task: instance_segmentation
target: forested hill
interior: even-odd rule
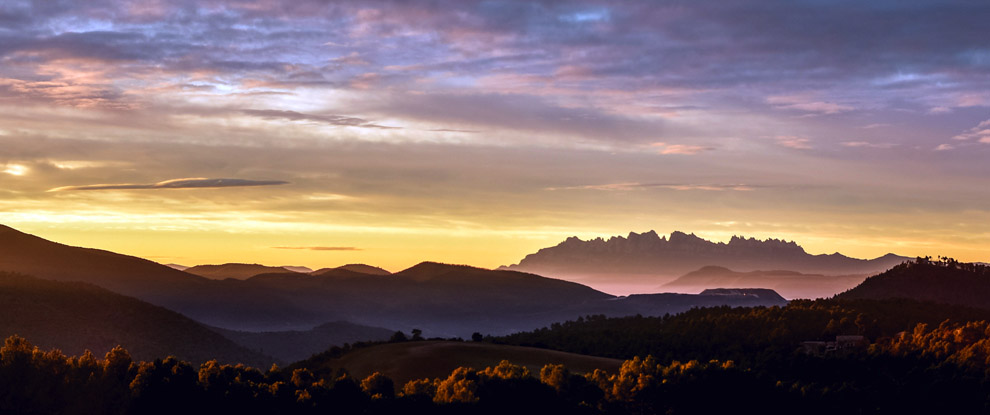
[[[971,321],[990,320],[990,310],[903,299],[871,300],[832,300],[795,300],[783,307],[732,308],[728,307],[697,308],[674,316],[607,318],[603,316],[590,316],[537,330],[492,338],[495,343],[547,348],[581,354],[625,359],[637,356],[652,355],[665,362],[693,359],[704,360],[710,359],[731,360],[744,364],[762,364],[765,359],[780,359],[794,353],[803,341],[832,340],[839,335],[862,335],[871,342],[898,336],[902,332],[910,332],[920,323],[934,328],[943,322],[960,323]]]
[[[929,258],[920,258],[915,261],[902,264],[880,274],[866,279],[862,284],[836,296],[841,299],[871,299],[904,298],[990,309],[990,267],[981,264],[961,263],[948,258],[933,261]]]

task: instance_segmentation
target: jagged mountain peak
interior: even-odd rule
[[[882,271],[908,258],[890,255],[874,259],[858,259],[840,255],[813,255],[808,253],[797,242],[774,238],[762,239],[737,235],[725,242],[714,242],[689,232],[673,231],[667,236],[661,236],[651,230],[641,233],[631,232],[626,236],[615,236],[584,241],[577,237],[571,237],[557,245],[542,249],[525,257],[517,264],[503,268],[574,280],[611,289],[639,289],[618,287],[622,284],[632,288],[641,281],[670,281],[705,266],[717,266],[731,269],[737,272],[747,272],[759,270],[786,270],[806,274],[837,275],[867,274]]]

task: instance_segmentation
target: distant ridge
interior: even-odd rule
[[[364,274],[381,276],[386,275],[391,275],[391,272],[381,268],[364,264],[349,264],[334,268],[323,268],[309,273],[315,275],[321,275],[333,270],[342,270]]]
[[[805,274],[793,271],[784,270],[737,272],[724,267],[714,266],[707,266],[700,269],[693,271],[659,287],[662,291],[695,292],[708,288],[734,286],[746,286],[771,288],[787,299],[804,298],[826,298],[851,288],[862,282],[869,275],[845,275],[833,276],[817,274]]]
[[[774,270],[788,270],[803,273],[833,275],[866,274],[879,272],[910,259],[892,254],[869,260],[852,258],[836,253],[829,255],[811,255],[794,242],[775,239],[760,240],[735,236],[727,243],[707,241],[695,235],[677,231],[661,238],[654,230],[642,233],[631,232],[627,237],[598,238],[586,241],[571,236],[556,246],[544,248],[523,258],[519,263],[501,268],[529,272],[576,281],[611,292],[606,286],[637,285],[641,287],[655,286],[705,266],[720,266],[739,271]]]
[[[187,268],[184,271],[188,273],[212,279],[223,279],[230,278],[243,280],[259,274],[282,272],[296,272],[283,267],[275,267],[258,264],[230,263],[215,265],[199,265]]]

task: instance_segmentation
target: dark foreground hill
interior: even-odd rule
[[[266,327],[270,329],[310,328],[333,319],[316,316],[297,306],[287,299],[272,295],[265,289],[236,281],[217,281],[184,272],[148,260],[97,249],[70,246],[50,241],[0,225],[0,271],[16,272],[50,280],[87,282],[129,296],[177,311],[200,322],[220,327]]]
[[[243,363],[262,366],[270,363],[273,359],[242,347],[190,319],[175,312],[106,290],[87,283],[49,281],[22,275],[0,272],[0,338],[16,334],[28,338],[42,348],[57,348],[69,354],[79,354],[88,349],[99,356],[118,345],[124,346],[138,359],[151,360],[172,355],[194,362],[216,359],[224,362]]]
[[[896,266],[888,271],[868,278],[860,285],[836,296],[841,299],[877,299],[902,298],[990,309],[990,267],[985,265],[960,263],[953,260],[933,261],[926,258]]]
[[[734,237],[727,243],[708,241],[695,235],[674,231],[669,237],[651,231],[640,234],[632,232],[626,237],[599,238],[585,241],[572,236],[555,246],[542,249],[505,268],[572,280],[614,293],[644,292],[704,266],[719,266],[738,271],[773,270],[790,270],[796,272],[829,275],[869,274],[880,272],[909,259],[891,254],[870,260],[851,258],[838,253],[827,255],[811,255],[796,243],[775,239],[759,240],[752,238]]]
[[[412,341],[382,344],[353,350],[339,357],[321,355],[296,363],[291,367],[304,367],[318,373],[322,372],[331,373],[341,367],[357,378],[363,378],[377,372],[387,375],[399,387],[412,380],[426,378],[443,378],[459,367],[469,367],[477,369],[494,366],[503,360],[508,360],[517,365],[525,366],[533,373],[538,373],[542,367],[548,364],[562,364],[574,373],[587,373],[599,369],[616,373],[623,362],[619,360],[536,348],[473,342],[442,341]]]

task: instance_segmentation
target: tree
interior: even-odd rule
[[[401,331],[396,331],[392,336],[389,341],[391,343],[395,343],[408,341],[408,339],[406,335]]]
[[[361,381],[361,387],[364,392],[373,398],[394,398],[394,383],[391,379],[379,372],[374,372],[374,373]]]

